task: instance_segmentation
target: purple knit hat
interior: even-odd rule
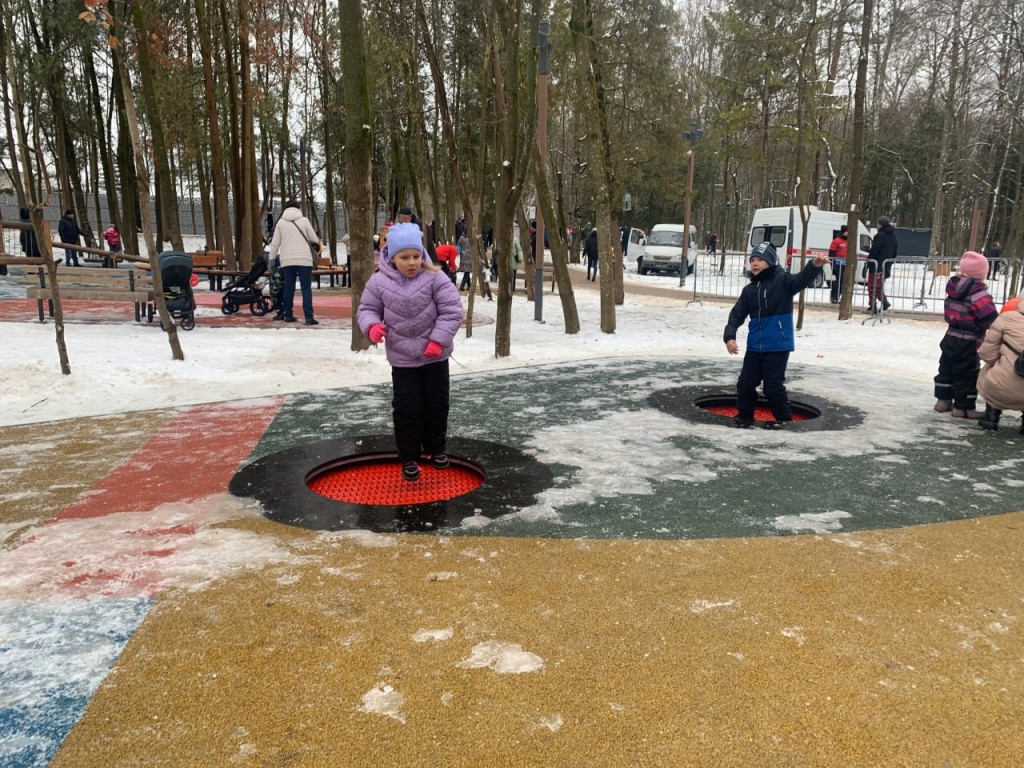
[[[393,256],[403,250],[410,249],[419,250],[426,255],[423,245],[423,236],[421,230],[416,224],[408,223],[401,223],[390,226],[387,235],[387,244],[389,256]]]

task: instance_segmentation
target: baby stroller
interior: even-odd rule
[[[163,287],[165,303],[171,318],[180,320],[180,327],[187,332],[195,327],[194,317],[196,304],[191,285],[193,265],[191,256],[186,253],[178,251],[168,251],[160,254],[158,259]]]
[[[263,296],[262,286],[259,282],[267,270],[267,265],[264,257],[260,256],[255,259],[252,267],[248,273],[229,283],[223,296],[221,310],[223,314],[228,315],[237,313],[242,305],[248,305],[251,314],[255,316],[263,316],[273,309],[273,303],[270,298]]]

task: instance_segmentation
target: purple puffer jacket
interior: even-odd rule
[[[411,278],[403,276],[391,262],[381,258],[378,271],[372,275],[363,291],[356,319],[363,334],[368,336],[371,325],[382,322],[387,326],[385,349],[388,362],[394,367],[417,367],[447,359],[452,351],[454,338],[460,327],[464,314],[459,293],[449,277],[442,271],[429,271],[424,269]],[[428,341],[434,341],[444,349],[441,358],[428,358],[423,354]]]

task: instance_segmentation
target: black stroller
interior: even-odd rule
[[[271,298],[263,295],[263,289],[260,281],[268,269],[264,257],[260,256],[255,259],[252,267],[248,273],[229,283],[223,296],[221,310],[223,314],[228,315],[237,313],[242,305],[248,305],[251,314],[255,316],[264,316],[274,308],[274,304]]]
[[[171,317],[179,320],[180,327],[187,332],[195,327],[195,314],[196,304],[191,285],[193,270],[193,263],[190,254],[178,251],[168,251],[160,254],[158,258],[166,306]]]

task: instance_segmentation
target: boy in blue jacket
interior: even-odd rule
[[[827,256],[821,255],[810,261],[798,275],[790,274],[778,266],[776,248],[769,242],[762,242],[749,253],[750,284],[745,287],[731,311],[724,333],[724,341],[730,354],[738,354],[737,329],[750,317],[746,352],[737,385],[737,415],[733,426],[749,429],[755,425],[754,414],[758,384],[763,381],[764,394],[770,406],[775,420],[762,424],[767,429],[777,429],[792,421],[792,412],[784,382],[789,355],[795,348],[792,314],[793,296],[813,283],[827,261]]]

